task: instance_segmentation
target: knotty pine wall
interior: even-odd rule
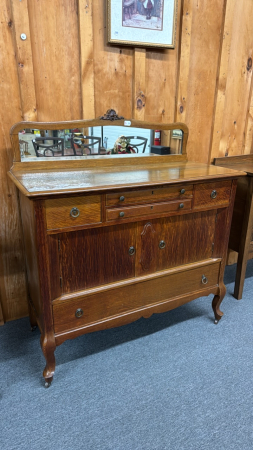
[[[190,130],[188,149],[188,159],[208,163],[217,156],[247,154],[253,152],[253,105],[252,86],[253,0],[178,0],[176,49],[172,50],[148,49],[112,46],[106,45],[106,0],[0,0],[0,172],[1,194],[0,235],[0,323],[27,315],[26,299],[27,295],[23,245],[17,193],[6,174],[12,163],[12,154],[9,136],[10,125],[21,120],[55,121],[97,117],[112,108],[125,117],[158,122],[184,121]],[[27,34],[27,41],[20,40],[21,33]],[[137,109],[137,100],[141,100],[141,107]]]

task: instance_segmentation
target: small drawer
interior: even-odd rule
[[[45,201],[47,230],[65,228],[75,226],[93,224],[101,222],[101,195],[92,195],[94,196],[72,197],[48,200]]]
[[[87,326],[90,324],[100,323],[108,318],[131,314],[131,311],[143,310],[147,307],[163,302],[168,302],[169,300],[188,293],[198,292],[199,294],[206,289],[214,287],[218,284],[220,262],[214,262],[196,268],[187,266],[178,271],[163,271],[163,276],[144,277],[143,281],[125,283],[120,286],[114,286],[108,290],[108,286],[101,290],[82,296],[63,301],[59,300],[53,302],[54,328],[56,333],[63,333],[69,330]]]
[[[231,181],[221,181],[223,182],[208,183],[196,185],[195,189],[194,200],[194,209],[197,209],[207,207],[227,206],[229,204],[231,189]]]
[[[186,210],[190,210],[192,201],[191,199],[186,199],[186,200],[170,202],[166,203],[158,203],[128,207],[120,208],[108,208],[106,211],[106,221],[117,220],[123,220],[129,218],[137,218],[141,216],[148,216],[152,215],[165,213],[170,212],[182,212],[182,213]]]
[[[158,188],[143,190],[131,191],[127,191],[119,193],[112,193],[106,195],[106,206],[119,206],[127,204],[135,204],[150,203],[162,201],[167,201],[172,199],[176,199],[191,198],[193,194],[193,185],[188,185],[184,186],[180,186],[166,187],[162,188]]]

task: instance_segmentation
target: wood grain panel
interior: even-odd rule
[[[181,29],[180,25],[181,21],[181,11],[182,1],[178,0],[178,5],[176,25],[176,37],[175,48],[163,50],[157,49],[147,49],[146,66],[146,95],[145,120],[149,120],[159,122],[176,121],[175,117],[177,90],[178,65],[180,49],[181,33],[180,35]]]
[[[245,133],[245,127],[247,123],[248,110],[251,98],[252,79],[253,25],[252,20],[253,12],[253,3],[246,0],[239,2],[231,3],[230,7],[234,9],[232,28],[230,32],[232,33],[231,43],[229,47],[229,61],[227,67],[226,94],[222,127],[222,130],[216,130],[214,132],[221,131],[219,152],[217,155],[217,147],[213,148],[212,156],[238,155],[244,153]]]
[[[61,120],[81,118],[81,100],[80,61],[78,11],[77,0],[56,0],[52,2],[51,0],[37,0],[39,1],[28,0],[28,4],[34,72],[38,119],[41,121],[48,120]]]
[[[94,59],[95,93],[95,111],[96,117],[102,115],[110,108],[115,109],[118,113],[126,118],[132,118],[132,106],[131,102],[132,96],[133,55],[133,49],[130,47],[121,47],[109,45],[107,43],[106,3],[106,1],[97,0],[93,0],[94,43]]]
[[[163,270],[183,264],[187,264],[203,260],[212,256],[212,244],[214,241],[215,219],[216,210],[206,212],[173,217],[157,221],[156,225],[160,228],[159,233],[159,240],[163,240],[166,244],[164,249],[159,249],[157,266],[157,270]],[[180,235],[180,240],[176,237]]]
[[[138,223],[137,240],[136,246],[137,250],[136,263],[137,261],[136,274],[139,276],[143,275],[148,271],[158,271],[167,269],[180,265],[187,264],[203,260],[211,257],[212,253],[212,245],[214,241],[215,223],[216,210],[205,212],[171,217],[160,219],[155,219]],[[166,245],[162,248],[158,247],[162,240]],[[143,248],[142,241],[147,247],[143,254]],[[152,255],[152,265],[149,261],[149,255]]]
[[[233,35],[233,26],[235,10],[236,0],[227,0],[226,14],[224,24],[223,39],[220,64],[219,71],[219,75],[217,83],[216,103],[214,111],[214,123],[212,139],[211,154],[211,159],[220,156],[224,156],[223,154],[220,154],[220,143],[222,134],[222,130],[225,112],[226,89],[227,85],[228,69],[230,57],[231,44]],[[228,152],[224,152],[226,157],[227,153]]]
[[[78,226],[83,225],[97,223],[101,222],[101,196],[95,195],[96,196],[72,197],[48,200],[45,200],[47,228],[48,230],[61,228]]]
[[[129,248],[135,245],[135,228],[134,224],[122,224],[121,228],[111,227],[101,228],[68,233],[64,233],[57,236],[60,240],[60,259],[62,282],[62,292],[65,293],[113,282],[128,278],[134,276],[134,272],[135,256],[129,254]]]
[[[222,41],[221,31],[223,27],[226,0],[215,0],[211,2],[209,0],[199,1],[192,0],[190,9],[192,16],[190,36],[186,36],[182,43],[188,47],[182,51],[186,54],[182,70],[180,67],[179,85],[181,85],[181,97],[186,99],[187,103],[186,112],[181,107],[181,98],[179,100],[180,105],[177,111],[177,120],[181,120],[180,116],[182,111],[183,116],[190,130],[188,145],[188,156],[190,160],[194,160],[206,163],[209,161],[209,146],[212,133],[213,113],[216,88],[216,77],[218,68],[220,49]],[[190,44],[190,64],[187,61],[188,48]],[[181,72],[186,67],[186,72]]]
[[[92,0],[89,1],[85,0],[79,0],[78,3],[79,31],[80,53],[81,86],[82,102],[82,119],[91,119],[95,117],[95,112],[94,71],[94,60],[93,37],[93,30],[94,26],[93,21],[93,14],[92,10],[93,4]]]
[[[202,207],[207,207],[211,206],[215,207],[226,206],[229,204],[230,195],[231,191],[231,181],[223,181],[216,183],[209,183],[197,185],[195,188],[194,201],[194,210]],[[212,199],[212,194],[217,195]]]
[[[109,290],[96,294],[96,302],[93,301],[93,295],[88,295],[82,299],[67,301],[58,301],[54,303],[53,309],[55,320],[55,332],[59,333],[63,331],[85,326],[92,322],[93,323],[100,322],[104,319],[115,316],[121,317],[124,313],[128,314],[132,311],[140,310],[145,306],[159,304],[159,302],[165,302],[185,293],[198,291],[199,297],[201,289],[205,286],[202,282],[202,275],[207,276],[209,287],[217,285],[220,263],[215,263],[203,267],[190,270],[185,273],[166,273],[155,278],[134,284],[120,287]],[[82,317],[78,319],[75,317],[75,313],[78,308],[82,308],[84,313]],[[156,294],[154,298],[154,291]]]
[[[5,0],[1,3],[0,14],[0,65],[1,69],[0,84],[1,103],[0,114],[0,186],[1,198],[0,231],[0,294],[2,305],[3,314],[6,321],[27,315],[27,295],[25,273],[25,262],[23,249],[21,225],[17,192],[7,173],[12,164],[13,153],[11,147],[9,135],[10,124],[21,119],[21,107],[19,86],[14,47],[13,46],[13,23],[11,9],[9,1]]]
[[[14,36],[14,45],[16,56],[21,100],[22,116],[23,120],[30,121],[37,120],[37,112],[35,90],[33,65],[33,61],[31,43],[31,39],[28,8],[28,0],[17,1],[11,0],[11,4],[13,20]],[[21,34],[25,34],[27,39],[23,40],[20,39]]]
[[[245,143],[244,154],[252,154],[253,152],[253,90],[251,87],[251,96],[249,108],[247,124],[246,131]]]
[[[146,93],[145,95],[146,89],[146,49],[135,48],[133,58],[133,82],[132,117],[138,120],[144,120],[145,116],[146,104]]]
[[[35,216],[34,211],[34,205],[32,201],[31,201],[22,194],[20,194],[20,201],[22,218],[23,232],[23,237],[25,249],[26,261],[26,265],[27,279],[29,287],[29,301],[31,301],[35,310],[37,317],[39,317],[41,312],[41,298],[39,282],[39,271],[37,253],[37,249],[36,244],[37,244]]]

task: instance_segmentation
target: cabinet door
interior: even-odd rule
[[[135,224],[121,224],[116,226],[84,230],[75,232],[63,233],[58,235],[59,243],[59,258],[62,293],[67,293],[110,283],[129,278],[134,276],[135,258],[135,254],[129,254],[129,247],[135,247]]]
[[[206,259],[211,257],[213,248],[215,227],[216,210],[177,216],[143,222],[139,222],[137,226],[137,241],[136,245],[137,249],[136,262],[136,275],[142,275]]]

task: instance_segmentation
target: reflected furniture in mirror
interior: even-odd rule
[[[50,385],[55,371],[55,348],[66,340],[91,332],[118,326],[170,310],[197,298],[213,294],[212,306],[216,323],[221,317],[220,304],[226,292],[223,280],[228,240],[237,180],[243,173],[232,170],[188,161],[186,148],[189,128],[183,123],[161,124],[119,119],[114,114],[91,121],[78,121],[42,123],[21,122],[13,126],[10,133],[14,154],[14,162],[9,175],[19,190],[26,259],[31,326],[38,325],[41,332],[41,347],[47,363],[43,373],[46,387]],[[102,127],[108,143],[113,129],[112,146],[116,136],[143,136],[147,131],[160,129],[167,139],[167,146],[173,130],[181,130],[181,154],[157,155],[150,152],[138,153],[25,159],[20,157],[19,134],[22,130],[40,129],[42,133],[58,130],[68,137],[75,128],[86,135],[85,130],[97,130]]]
[[[253,258],[253,155],[241,155],[237,156],[233,156],[214,158],[214,165],[244,171],[246,176],[239,178],[236,194],[229,241],[229,248],[238,253],[237,266],[234,293],[234,297],[238,300],[242,298],[243,289],[248,259]]]
[[[41,157],[64,156],[64,139],[56,137],[36,137],[36,138],[32,140],[35,152],[37,157]],[[50,145],[50,141],[52,141],[51,143]]]
[[[72,133],[71,140],[71,145],[75,156],[82,156],[85,154],[100,154],[101,146],[101,139],[100,137],[90,136],[84,136],[83,134],[79,133]]]

